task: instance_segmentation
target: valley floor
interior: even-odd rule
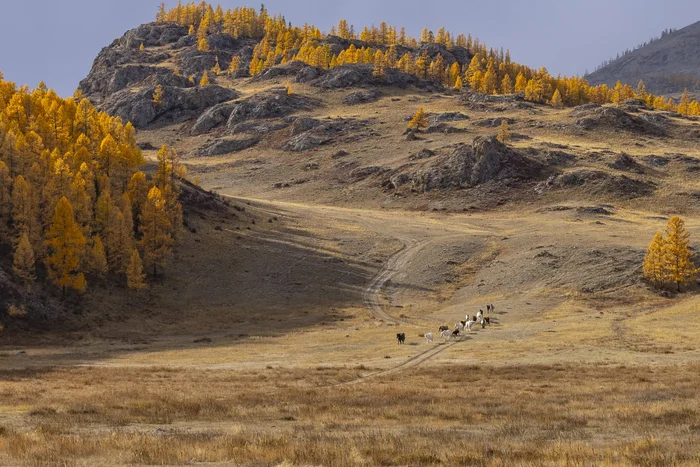
[[[648,241],[664,222],[647,213],[608,207],[605,214],[580,206],[560,206],[555,209],[454,214],[362,209],[238,199],[280,225],[279,234],[222,228],[202,233],[217,240],[212,249],[187,252],[194,259],[177,267],[190,269],[181,282],[163,284],[177,291],[161,302],[147,302],[148,316],[109,320],[98,332],[85,332],[78,344],[51,343],[0,348],[0,465],[172,465],[206,463],[222,465],[695,465],[700,464],[700,399],[696,396],[700,381],[698,299],[691,295],[668,299],[652,293],[638,282],[638,269]],[[451,326],[489,304],[495,304],[491,325],[445,343],[439,336],[439,325]],[[406,333],[406,345],[398,346],[395,335]],[[700,220],[686,219],[691,230],[700,227]],[[430,331],[436,338],[431,345],[422,336]]]

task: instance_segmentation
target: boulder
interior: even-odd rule
[[[298,152],[304,152],[327,143],[330,141],[311,134],[308,132],[296,136],[289,140],[283,147],[284,150]]]
[[[170,121],[181,121],[198,116],[206,109],[220,103],[234,99],[239,95],[236,91],[214,85],[198,87],[184,89],[175,87],[164,87],[162,103],[159,107],[153,101],[154,87],[146,87],[136,92],[126,89],[112,95],[99,107],[111,115],[120,117],[125,121],[131,121],[136,128],[145,128],[157,119],[164,118]]]
[[[355,105],[375,102],[375,101],[379,100],[383,93],[377,89],[372,89],[365,91],[359,91],[353,92],[349,94],[344,98],[343,102],[347,105]]]
[[[468,116],[460,112],[444,112],[446,113],[433,114],[429,116],[428,121],[432,124],[437,124],[443,122],[449,122],[460,121],[469,119]]]
[[[478,121],[473,123],[474,126],[481,127],[486,127],[495,128],[500,126],[504,121],[511,125],[517,122],[516,120],[511,118],[495,118],[491,119],[487,119]]]
[[[229,102],[218,104],[206,110],[196,121],[191,130],[191,135],[196,136],[207,132],[227,122],[235,103]]]
[[[430,158],[434,156],[435,156],[435,152],[429,149],[425,148],[424,148],[416,154],[409,157],[409,160],[412,161],[426,159]]]
[[[587,131],[597,129],[610,129],[654,136],[662,136],[666,135],[666,129],[659,123],[653,121],[646,116],[641,116],[631,115],[623,110],[616,107],[607,106],[594,109],[585,113],[581,113],[582,117],[576,121],[576,127]]]
[[[238,134],[243,134],[247,133],[262,136],[275,131],[281,130],[288,127],[289,123],[284,122],[264,121],[263,122],[257,121],[251,121],[247,122],[242,122],[235,125],[230,129],[230,133],[235,135]]]
[[[253,138],[237,139],[218,139],[202,148],[198,151],[200,156],[213,156],[238,152],[254,146],[260,141],[258,138],[252,137]]]
[[[375,166],[370,166],[368,167],[364,167],[353,169],[350,173],[350,177],[357,181],[362,180],[370,176],[377,174],[385,173],[391,170],[385,167]]]
[[[592,170],[581,170],[562,174],[552,175],[546,182],[541,183],[536,187],[536,191],[541,192],[554,188],[567,189],[578,188],[593,196],[612,196],[616,198],[628,199],[651,195],[654,191],[655,187],[652,183],[631,178],[624,175],[620,176],[610,174],[602,171]]]
[[[291,126],[290,130],[291,136],[296,136],[308,131],[319,126],[320,122],[314,118],[304,117],[300,117],[295,119]]]
[[[417,86],[426,85],[417,78],[397,69],[391,68],[387,69],[384,77],[373,77],[373,66],[366,64],[349,64],[335,67],[322,76],[310,82],[313,86],[330,89],[355,87],[364,86],[395,86],[403,89],[411,85]]]
[[[231,112],[227,125],[230,128],[241,122],[258,119],[267,119],[281,117],[303,110],[310,110],[321,105],[319,100],[294,94],[288,94],[287,90],[283,88],[275,88],[270,90],[261,92],[236,103]]]
[[[429,167],[417,173],[413,177],[414,189],[423,192],[437,189],[456,188],[466,188],[492,182],[529,181],[541,179],[546,173],[546,167],[539,162],[522,155],[516,152],[493,137],[476,137],[471,146],[465,145],[459,145],[447,158],[439,158]]]

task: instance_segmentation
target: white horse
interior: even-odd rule
[[[433,335],[432,333],[428,333],[424,335],[425,338],[427,343],[433,343]]]
[[[445,341],[449,341],[452,335],[452,331],[448,330],[444,330],[446,331],[442,331],[441,336]]]

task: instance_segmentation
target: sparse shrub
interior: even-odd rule
[[[504,144],[508,142],[511,138],[511,134],[507,120],[503,119],[501,123],[497,136],[497,140]]]
[[[28,313],[25,306],[24,305],[18,306],[14,304],[12,304],[8,309],[8,315],[13,318],[22,318],[27,317]]]

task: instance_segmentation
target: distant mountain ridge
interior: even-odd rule
[[[656,94],[680,93],[686,88],[692,91],[700,91],[700,21],[681,29],[676,30],[633,51],[622,56],[585,77],[593,85],[606,84],[613,87],[618,80],[625,84],[636,85],[640,79],[644,81],[648,90]]]

